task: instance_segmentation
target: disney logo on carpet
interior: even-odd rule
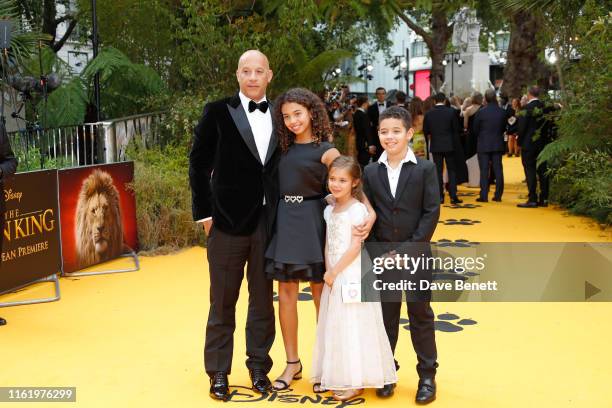
[[[292,389],[261,394],[256,393],[247,387],[241,386],[234,386],[230,385],[230,394],[228,402],[246,403],[259,402],[278,402],[283,403],[323,405],[327,406],[332,405],[337,408],[341,408],[349,406],[360,405],[365,403],[365,399],[360,397],[342,402],[334,400],[331,396],[324,396],[320,395],[312,396],[293,393]]]

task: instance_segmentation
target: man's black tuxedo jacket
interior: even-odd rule
[[[370,140],[371,127],[369,119],[366,113],[360,110],[356,110],[353,116],[353,126],[355,130],[356,143],[356,147],[358,152],[367,152]]]
[[[367,113],[370,123],[371,129],[370,133],[369,146],[377,146],[377,155],[380,155],[382,153],[382,149],[378,135],[379,115],[378,104],[377,100],[368,108]],[[390,102],[385,101],[385,108],[387,109],[392,106]]]
[[[391,194],[386,166],[378,162],[372,163],[364,168],[363,183],[364,191],[377,215],[376,222],[370,235],[369,241],[380,242],[429,242],[436,228],[440,213],[440,196],[436,168],[433,162],[417,158],[417,164],[410,162],[403,163],[399,178],[395,198]]]
[[[492,152],[503,152],[505,149],[504,134],[507,124],[507,112],[496,104],[490,103],[478,111],[475,115],[473,126],[473,131],[477,138],[477,153]]]
[[[454,151],[459,141],[459,123],[457,120],[455,109],[441,105],[437,105],[427,112],[424,117],[423,128],[423,132],[426,137],[431,136],[430,149],[429,151],[433,153],[450,152]]]
[[[541,129],[545,122],[543,116],[544,104],[539,100],[533,100],[525,106],[524,119],[519,121],[518,138],[518,144],[524,150],[538,150],[543,143],[543,140],[533,140],[537,132]]]
[[[271,136],[265,162],[261,163],[253,134],[239,96],[235,96],[207,104],[204,108],[203,114],[196,128],[191,152],[189,173],[192,192],[192,203],[193,219],[197,220],[212,216],[215,227],[227,233],[235,235],[248,235],[254,231],[258,223],[265,194],[268,232],[272,231],[279,196],[278,177],[278,165],[280,153],[274,129]]]

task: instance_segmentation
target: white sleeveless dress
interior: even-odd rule
[[[312,367],[311,382],[320,383],[323,388],[330,390],[337,390],[367,388],[381,388],[385,385],[397,382],[396,369],[392,352],[384,326],[380,302],[343,303],[341,292],[342,282],[361,282],[360,255],[349,266],[337,276],[331,289],[326,283],[322,292]],[[336,264],[349,247],[352,234],[352,226],[363,222],[367,214],[367,209],[362,203],[356,202],[342,212],[334,213],[332,206],[327,206],[324,211],[324,218],[327,224],[326,230],[327,252],[328,261],[332,266]]]

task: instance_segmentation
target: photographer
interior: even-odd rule
[[[17,166],[17,161],[12,151],[4,123],[0,120],[0,189],[4,191],[4,181],[6,177],[15,173]],[[0,231],[4,231],[4,224],[5,200],[0,200]],[[1,234],[0,239],[0,254],[2,251],[2,245],[5,234]],[[0,316],[0,326],[6,325],[7,321]],[[0,259],[0,269],[1,267],[1,257]]]

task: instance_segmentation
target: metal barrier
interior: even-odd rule
[[[38,128],[29,128],[7,133],[14,152],[20,163],[20,170],[33,170],[47,168],[63,168],[116,162],[126,160],[126,151],[129,144],[138,138],[138,142],[148,147],[161,143],[161,121],[163,117],[163,112],[153,112],[100,122],[46,129]]]

